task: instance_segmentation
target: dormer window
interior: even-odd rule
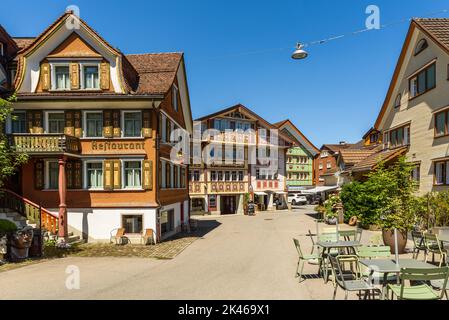
[[[83,69],[83,84],[84,89],[98,89],[100,88],[99,83],[99,70],[98,65],[84,65],[82,71]]]
[[[396,98],[394,106],[396,110],[397,109],[400,108],[401,105],[402,95],[399,93]]]
[[[428,48],[428,43],[426,39],[421,39],[418,43],[415,49],[415,53],[414,54],[415,56],[419,54],[427,48]]]
[[[69,66],[67,65],[61,66],[63,65],[59,66],[55,66],[55,89],[58,90],[70,90],[70,77]]]

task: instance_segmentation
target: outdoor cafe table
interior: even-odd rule
[[[354,248],[362,246],[363,245],[359,242],[355,241],[346,241],[330,242],[326,242],[320,241],[316,244],[323,249],[321,255],[321,257],[319,267],[319,273],[324,262],[325,269],[324,267],[324,277],[326,284],[328,281],[328,270],[327,268],[328,262],[326,257],[330,255],[332,249],[345,249],[352,248],[354,251]]]
[[[405,268],[428,269],[435,268],[435,266],[424,262],[412,259],[400,259],[397,265],[395,260],[387,259],[375,259],[371,260],[367,259],[361,259],[360,263],[364,265],[370,269],[370,279],[375,271],[376,272],[383,274],[382,294],[381,299],[385,299],[386,290],[385,290],[388,283],[388,274],[393,273],[400,274],[401,269]]]

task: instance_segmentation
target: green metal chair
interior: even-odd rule
[[[356,233],[357,233],[356,236],[356,240],[354,240],[360,243],[362,240],[363,230],[362,228],[357,228]]]
[[[423,233],[421,232],[416,231],[412,231],[411,236],[412,234],[412,239],[414,244],[413,253],[413,259],[418,259],[419,255],[420,252],[423,251],[426,258],[427,254],[427,248],[425,244],[424,237]]]
[[[303,282],[304,281],[303,276],[303,271],[305,262],[315,262],[320,259],[318,254],[313,254],[307,255],[303,254],[299,241],[300,240],[294,239],[293,240],[298,253],[298,258],[299,256],[296,272],[295,277],[299,278],[299,282]]]
[[[357,237],[357,230],[353,229],[355,230],[345,230],[339,231],[339,237],[345,241],[356,241]]]
[[[357,256],[362,259],[386,259],[391,257],[391,248],[388,246],[363,246],[356,249]],[[375,271],[373,272],[370,270],[365,268],[363,272],[363,276],[367,278],[370,277],[373,282],[379,284],[383,282],[384,278],[383,274],[381,274]],[[397,281],[397,276],[393,274],[389,274],[387,277],[387,282],[393,281]]]
[[[392,301],[396,295],[398,300],[439,300],[443,299],[446,290],[449,273],[449,267],[442,267],[444,268],[418,269],[406,268],[401,270],[400,277],[401,284],[397,285],[390,284],[387,288],[387,298],[390,292]],[[441,293],[436,291],[431,286],[425,283],[431,281],[442,281]],[[406,286],[406,281],[410,281],[419,282],[419,284],[414,286]]]
[[[446,249],[443,248],[442,244],[437,235],[426,233],[424,233],[424,241],[427,251],[425,259],[425,262],[428,262],[428,257],[429,253],[432,253],[432,260],[434,264],[435,262],[435,256],[436,254],[440,255],[439,267],[440,267],[444,264],[447,264],[447,253]]]
[[[335,300],[337,291],[340,286],[345,292],[345,300],[347,300],[349,292],[359,292],[359,298],[361,298],[361,293],[365,291],[364,299],[366,300],[370,293],[380,292],[380,290],[371,284],[364,280],[361,274],[361,269],[358,257],[353,255],[348,255],[346,256],[336,256],[338,257],[331,256],[330,259],[331,264],[335,278],[333,300]],[[344,265],[349,263],[351,266],[350,270],[347,270]]]

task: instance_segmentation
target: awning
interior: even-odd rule
[[[306,190],[302,191],[302,193],[307,194],[316,194],[329,191],[335,191],[339,189],[339,186],[325,186],[321,187],[317,187],[314,189]]]
[[[268,195],[267,193],[263,192],[255,192],[255,194],[259,196],[263,196]]]
[[[288,193],[283,191],[281,192],[275,192],[275,194],[282,195],[284,195]]]

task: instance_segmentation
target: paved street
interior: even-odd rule
[[[311,206],[290,212],[261,214],[255,217],[239,216],[202,218],[201,225],[216,226],[201,239],[197,240],[173,260],[161,260],[137,258],[84,258],[74,257],[36,264],[22,268],[0,273],[0,299],[196,299],[332,299],[332,284],[324,285],[323,279],[311,279],[301,284],[294,278],[297,256],[292,238],[315,228],[312,217],[308,216],[312,211]],[[66,268],[71,265],[77,266],[80,270],[81,285],[79,290],[68,290],[65,285],[67,275]],[[310,238],[299,237],[308,253],[311,247]],[[305,273],[315,274],[318,267],[306,265]],[[372,235],[365,232],[365,243]]]

